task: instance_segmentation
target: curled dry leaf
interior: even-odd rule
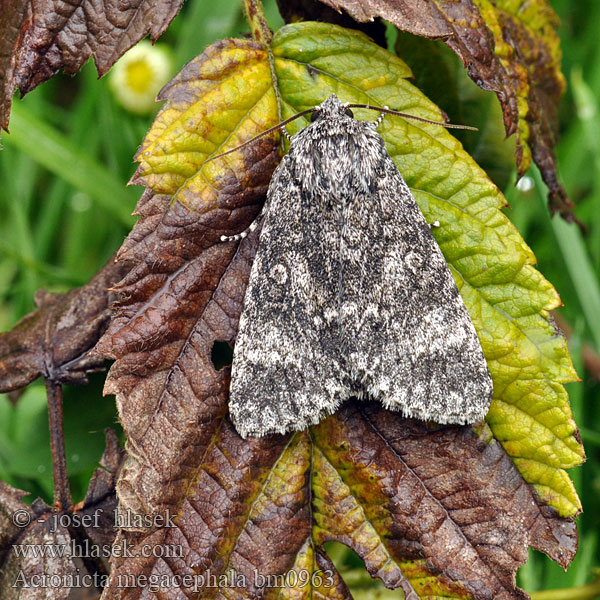
[[[107,560],[116,532],[114,526],[117,501],[115,487],[124,456],[114,432],[106,430],[106,450],[91,480],[85,499],[71,511],[57,511],[38,498],[30,507],[22,502],[21,498],[25,493],[0,481],[0,585],[3,600],[23,600],[43,598],[50,600],[63,600],[70,596],[71,588],[67,585],[57,585],[56,582],[76,581],[81,575],[80,568],[71,552],[75,550],[76,555],[83,556],[83,564],[89,575],[95,576],[99,584],[106,583],[108,568]]]
[[[315,2],[312,0],[277,0],[279,11],[282,17],[286,23],[292,23],[300,21],[314,21],[332,23],[343,27],[360,30],[371,37],[377,44],[387,49],[386,26],[381,20],[369,20],[362,22],[346,13],[327,6],[323,3]]]
[[[41,582],[43,577],[65,578],[76,574],[76,565],[70,556],[61,557],[51,556],[43,557],[18,555],[16,550],[53,546],[59,548],[67,547],[71,540],[68,530],[53,519],[54,514],[51,508],[38,498],[30,508],[22,502],[21,497],[27,493],[13,488],[4,482],[0,482],[0,528],[1,536],[0,540],[3,553],[1,557],[0,584],[3,595],[7,600],[34,599],[33,589],[28,587],[29,582],[36,581]],[[50,590],[49,597],[53,600],[66,600],[70,591],[67,587]],[[18,523],[30,523],[24,527],[15,525],[14,520]]]
[[[35,298],[38,309],[24,317],[10,331],[0,334],[0,392],[4,393],[24,387],[39,377],[66,384],[87,384],[87,373],[101,369],[104,361],[96,355],[92,356],[88,354],[104,331],[111,316],[110,305],[111,297],[108,288],[121,279],[128,269],[127,262],[114,263],[111,259],[87,284],[80,288],[75,288],[64,294],[50,294],[40,289]]]
[[[502,107],[507,135],[516,134],[516,159],[518,174],[522,176],[529,167],[532,157],[549,189],[549,203],[552,213],[558,212],[568,221],[574,221],[573,207],[558,177],[555,151],[558,122],[558,104],[565,87],[564,77],[560,70],[561,53],[557,33],[558,19],[547,0],[493,0],[489,2],[420,0],[400,0],[396,2],[381,2],[377,0],[320,0],[326,5],[340,12],[345,11],[358,22],[368,22],[378,17],[384,18],[400,29],[424,37],[443,40],[462,60],[474,82],[482,88],[496,93]],[[292,2],[295,11],[288,7],[288,11],[297,17],[305,12],[303,2]]]
[[[364,560],[370,573],[390,587],[402,587],[411,600],[433,594],[453,598],[526,598],[515,586],[515,571],[526,559],[528,545],[540,549],[566,567],[577,548],[574,522],[543,503],[550,502],[564,515],[576,515],[579,501],[563,469],[581,462],[582,454],[562,384],[575,378],[565,343],[550,326],[546,312],[559,301],[555,291],[532,266],[533,255],[500,210],[505,200],[446,130],[387,118],[382,131],[389,149],[429,221],[441,221],[437,239],[452,269],[483,346],[496,389],[490,420],[491,431],[449,427],[434,431],[368,403],[351,403],[307,433],[241,440],[227,418],[228,366],[217,371],[210,357],[216,342],[233,343],[259,230],[237,245],[219,243],[220,236],[244,230],[258,211],[279,153],[271,137],[208,164],[205,159],[240,144],[275,123],[278,114],[265,51],[251,41],[229,40],[216,43],[188,65],[161,94],[166,103],[138,153],[140,166],[133,181],[148,186],[137,209],[141,218],[118,255],[135,264],[116,289],[123,297],[96,351],[115,359],[105,390],[116,395],[129,454],[117,487],[123,514],[175,516],[174,527],[122,530],[119,539],[134,547],[163,547],[151,557],[114,557],[105,599],[138,598],[153,581],[164,598],[188,597],[195,586],[206,597],[257,598],[350,597],[321,545],[331,539],[350,545]],[[284,27],[273,38],[274,63],[286,115],[313,106],[334,91],[344,100],[388,105],[440,120],[440,112],[404,79],[411,74],[405,64],[358,33],[319,22]],[[330,571],[331,581],[269,586],[267,576]],[[120,586],[126,576],[133,577],[145,590]],[[563,487],[544,487],[550,476]]]
[[[65,3],[58,0],[44,0],[34,3],[27,0],[20,0],[12,2],[1,2],[0,10],[0,127],[7,129],[12,98],[16,88],[23,95],[50,78],[61,69],[70,74],[76,73],[91,55],[94,59],[100,75],[104,74],[126,51],[149,33],[154,41],[161,35],[179,11],[183,0],[134,0],[126,4],[113,0],[107,0],[91,3]]]

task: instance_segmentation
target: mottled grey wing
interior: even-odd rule
[[[236,429],[243,437],[302,429],[333,412],[343,397],[343,360],[340,354],[337,323],[330,322],[337,317],[329,309],[334,306],[339,272],[339,250],[333,251],[330,245],[336,242],[339,249],[339,224],[323,215],[315,204],[303,199],[299,186],[293,179],[290,155],[283,159],[271,182],[259,245],[250,276],[234,350],[229,408]]]
[[[377,188],[367,202],[354,203],[348,213],[344,226],[342,325],[342,353],[347,356],[347,364],[356,393],[363,398],[380,400],[386,408],[399,411],[406,416],[443,423],[469,423],[481,420],[487,412],[492,394],[492,381],[474,327],[441,251],[411,193],[390,157],[386,154],[378,167]],[[366,237],[372,241],[370,249],[355,242]]]

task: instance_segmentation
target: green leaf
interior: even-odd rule
[[[392,116],[385,118],[381,130],[388,150],[429,222],[439,220],[441,225],[434,234],[450,266],[479,336],[494,382],[494,398],[487,420],[494,434],[514,460],[526,480],[534,485],[542,498],[566,517],[581,511],[579,499],[564,469],[581,464],[584,456],[563,384],[577,380],[564,338],[555,332],[547,312],[561,304],[558,294],[534,267],[535,256],[500,209],[507,204],[500,192],[448,131],[438,126],[409,121]],[[364,34],[321,23],[303,23],[285,27],[276,33],[272,43],[279,86],[286,105],[285,116],[316,105],[334,92],[344,101],[383,106],[434,120],[442,120],[441,111],[406,80],[412,74],[403,61],[372,43]],[[361,118],[373,119],[373,111],[362,111]]]
[[[255,215],[271,174],[277,148],[267,137],[211,162],[205,160],[246,141],[277,120],[276,98],[266,53],[254,42],[230,40],[215,44],[188,65],[162,93],[168,101],[142,146],[137,180],[149,186],[137,207],[141,218],[118,255],[134,264],[116,290],[124,296],[97,350],[115,359],[105,390],[116,395],[131,457],[119,483],[122,507],[138,513],[172,511],[177,528],[158,532],[153,544],[185,539],[192,551],[194,572],[246,574],[246,590],[225,581],[211,594],[254,596],[253,569],[276,575],[329,568],[322,544],[332,541],[350,546],[364,562],[369,573],[391,588],[402,587],[408,598],[466,597],[521,598],[513,574],[526,561],[528,545],[545,552],[565,568],[576,550],[575,524],[542,504],[533,488],[518,475],[517,466],[543,497],[565,515],[576,514],[579,502],[563,469],[580,462],[582,454],[562,384],[576,377],[563,339],[554,333],[547,311],[560,302],[555,291],[534,268],[535,257],[500,209],[506,204],[502,195],[446,129],[389,115],[381,127],[386,145],[428,220],[442,223],[434,232],[454,275],[478,333],[494,379],[495,393],[488,427],[430,427],[384,409],[380,403],[351,401],[307,432],[242,440],[226,417],[229,369],[215,370],[211,357],[215,342],[234,343],[248,275],[258,243],[257,230],[236,246],[217,243],[221,233],[242,231]],[[284,117],[314,106],[334,92],[343,100],[382,105],[440,121],[442,112],[409,83],[407,65],[360,33],[321,23],[303,23],[280,29],[271,44]],[[273,591],[283,597],[305,597],[313,592],[327,598],[348,598],[347,590],[333,569],[334,586]],[[147,573],[160,567],[156,558],[114,560],[112,573]],[[135,545],[147,544],[150,534],[122,532]],[[356,117],[374,120],[378,113],[356,110]],[[106,599],[122,597],[114,585],[105,591]]]
[[[563,384],[577,380],[564,338],[555,331],[547,312],[561,304],[556,291],[533,266],[536,258],[501,209],[507,203],[501,193],[446,128],[387,115],[380,129],[388,150],[410,188],[426,218],[442,225],[433,232],[450,266],[481,341],[494,383],[494,399],[486,420],[527,481],[535,486],[541,497],[565,516],[577,515],[582,506],[564,469],[581,464],[584,456]],[[201,214],[217,204],[224,182],[223,167],[240,179],[252,158],[252,150],[229,155],[223,160],[206,163],[206,158],[236,146],[277,122],[277,111],[266,55],[253,43],[230,40],[216,44],[187,66],[162,93],[175,98],[161,112],[137,155],[141,163],[135,180]],[[442,111],[408,81],[411,71],[401,59],[376,45],[364,34],[329,24],[305,22],[284,27],[273,36],[272,49],[285,118],[316,105],[334,92],[344,101],[384,106],[440,122]],[[299,119],[287,127],[292,133],[306,125],[306,119]],[[356,110],[357,118],[375,119],[374,111]],[[202,71],[203,77],[193,82],[190,74]],[[224,81],[210,75],[218,72]]]

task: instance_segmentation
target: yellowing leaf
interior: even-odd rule
[[[442,41],[460,57],[470,77],[482,89],[495,92],[501,104],[507,136],[516,133],[516,157],[517,169],[520,174],[525,172],[533,159],[549,189],[549,204],[552,212],[558,212],[569,221],[577,220],[572,212],[573,207],[558,177],[555,153],[558,103],[566,85],[560,69],[561,52],[557,34],[558,20],[548,0],[473,0],[469,2],[432,0],[403,0],[402,6],[370,0],[320,0],[325,4],[331,6],[340,12],[344,9],[357,21],[364,23],[382,17],[400,29],[415,35]],[[312,5],[299,7],[300,14],[309,13],[315,10]]]
[[[500,210],[506,203],[500,192],[448,132],[440,127],[391,117],[385,117],[381,130],[388,150],[411,189],[428,221],[438,220],[441,226],[434,234],[451,268],[476,328],[494,380],[494,397],[488,420],[494,434],[521,469],[525,480],[535,485],[542,498],[566,516],[576,514],[582,508],[573,486],[565,486],[564,469],[581,464],[584,455],[562,383],[577,380],[564,338],[556,333],[549,320],[548,311],[560,304],[557,293],[533,266],[535,258],[516,230]],[[333,92],[345,101],[383,106],[440,121],[441,112],[407,81],[410,71],[400,59],[375,45],[361,33],[322,23],[304,23],[285,27],[275,34],[272,44],[280,89],[290,114],[317,104]],[[360,115],[373,120],[373,110]],[[556,475],[548,478],[547,468]],[[552,481],[560,487],[553,490]],[[540,462],[546,469],[535,467]]]
[[[166,104],[138,154],[141,164],[136,180],[150,187],[137,208],[142,217],[119,254],[134,265],[117,289],[124,297],[98,349],[114,359],[106,390],[116,394],[130,457],[118,486],[124,510],[176,514],[174,530],[121,534],[136,548],[152,542],[168,545],[185,539],[187,553],[181,563],[167,565],[177,572],[243,575],[243,581],[200,586],[203,594],[236,598],[348,598],[348,591],[322,549],[327,540],[347,544],[362,558],[369,572],[391,588],[402,587],[407,599],[468,597],[519,600],[526,596],[515,585],[514,573],[525,562],[529,545],[543,551],[565,567],[577,548],[573,519],[560,517],[545,501],[566,516],[577,513],[579,502],[564,470],[583,458],[562,384],[575,378],[564,340],[554,333],[547,311],[559,303],[556,292],[533,267],[535,257],[501,210],[505,198],[444,128],[388,116],[380,129],[390,152],[428,220],[441,221],[435,235],[453,273],[479,336],[494,379],[495,393],[488,426],[429,428],[371,402],[347,402],[339,411],[305,433],[241,440],[226,417],[229,368],[217,369],[211,359],[216,342],[234,342],[250,267],[259,242],[256,230],[236,246],[218,242],[220,234],[243,231],[257,211],[278,153],[271,138],[208,163],[204,160],[249,139],[278,119],[267,56],[251,42],[228,41],[212,46],[163,91]],[[403,62],[355,31],[320,23],[304,23],[282,28],[273,38],[274,69],[278,79],[284,116],[313,107],[334,92],[343,100],[382,105],[440,121],[441,112],[406,80],[411,74]],[[331,586],[312,578],[308,590],[297,582],[258,585],[252,575],[317,574],[321,569],[332,571]],[[157,558],[123,558],[114,563],[114,573],[161,573],[167,566]],[[107,600],[124,598],[115,583],[104,592]],[[359,118],[374,119],[377,113],[356,110]]]
[[[244,190],[252,185],[249,173],[260,159],[256,152],[264,154],[273,149],[273,138],[264,140],[251,149],[250,156],[245,157],[243,152],[233,153],[224,160],[206,163],[208,158],[236,147],[243,141],[269,128],[277,122],[275,96],[271,83],[265,51],[253,41],[224,40],[212,45],[201,55],[192,61],[163,89],[159,98],[168,100],[142,144],[136,157],[141,164],[132,182],[144,184],[158,194],[169,194],[173,202],[177,201],[201,213],[217,206],[222,195],[231,193],[232,185]]]

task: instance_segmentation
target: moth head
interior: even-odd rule
[[[313,109],[310,120],[313,122],[317,121],[319,118],[323,116],[321,111],[317,109]],[[354,118],[354,114],[352,110],[344,105],[343,110],[343,111],[345,115],[351,118]]]
[[[321,104],[313,109],[311,116],[311,122],[315,122],[322,117],[338,118],[344,116],[354,118],[354,115],[351,109],[349,108],[348,103],[342,103],[335,94],[333,94]]]

